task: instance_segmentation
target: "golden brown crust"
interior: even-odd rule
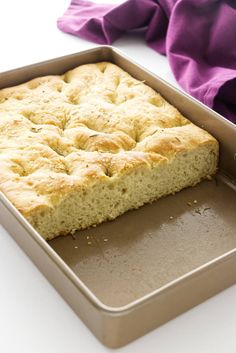
[[[110,177],[117,177],[143,166],[149,168],[160,163],[167,163],[177,153],[190,150],[204,144],[217,144],[216,140],[206,132],[191,123],[157,93],[143,83],[135,79],[118,67],[110,63],[103,63],[84,65],[72,70],[61,76],[48,76],[35,79],[15,87],[0,90],[0,190],[4,192],[18,209],[26,216],[31,215],[35,212],[54,207],[67,195],[75,190],[86,189],[88,186]]]

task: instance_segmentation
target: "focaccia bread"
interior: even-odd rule
[[[209,133],[194,125],[150,87],[132,77],[116,65],[106,62],[94,64],[82,65],[60,76],[49,76],[37,78],[17,86],[0,90],[0,189],[46,240],[113,219],[130,209],[134,209],[168,194],[172,194],[188,186],[193,186],[216,172],[218,157],[218,142]]]

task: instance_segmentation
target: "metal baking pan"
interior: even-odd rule
[[[60,74],[78,65],[106,60],[117,64],[138,79],[143,80],[160,93],[194,123],[203,127],[215,136],[220,142],[220,163],[219,172],[214,180],[203,182],[195,187],[186,189],[173,196],[169,196],[134,211],[130,211],[113,221],[105,223],[95,228],[77,232],[74,236],[59,237],[49,242],[44,241],[40,236],[14,207],[4,195],[0,194],[0,220],[3,225],[94,334],[108,347],[118,347],[122,346],[198,304],[236,282],[236,185],[234,181],[236,176],[236,127],[231,123],[194,99],[174,88],[112,47],[104,46],[0,74],[0,87],[12,86],[41,75]]]

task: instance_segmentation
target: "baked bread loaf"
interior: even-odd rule
[[[150,87],[132,77],[116,65],[106,62],[94,64],[82,65],[60,76],[47,76],[34,79],[26,83],[0,91],[0,189],[44,238],[49,239],[113,219],[130,209],[134,209],[168,194],[172,194],[188,186],[193,186],[216,172],[218,157],[218,143],[209,133],[194,125]]]

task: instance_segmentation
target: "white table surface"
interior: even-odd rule
[[[113,351],[100,344],[29,259],[0,225],[0,353],[67,353],[82,352],[101,353]],[[56,20],[63,12],[69,4],[69,0],[10,0],[0,0],[0,30],[1,36],[0,71],[6,70],[82,50],[94,46],[93,44],[63,33],[56,28]],[[225,291],[125,347],[117,351],[124,353],[158,352],[163,353],[236,353],[236,285]],[[141,34],[127,36],[114,44],[116,46],[156,73],[174,83],[166,58],[146,47]]]

